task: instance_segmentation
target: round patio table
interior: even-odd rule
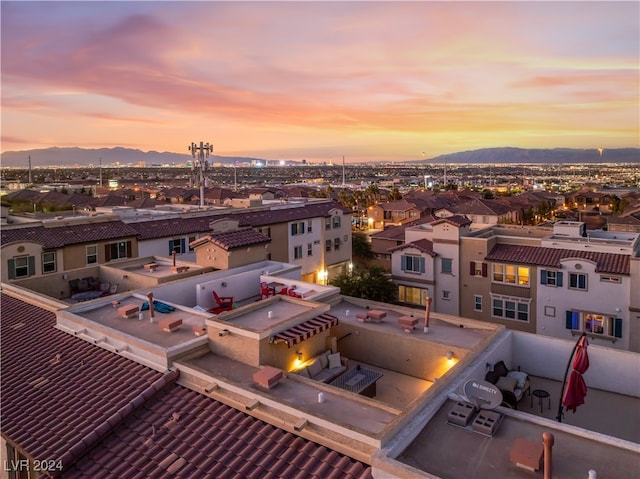
[[[533,396],[537,397],[540,406],[541,414],[543,411],[543,399],[547,398],[548,400],[548,407],[550,410],[550,393],[545,390],[537,389],[532,391],[531,403],[531,407],[533,407]]]

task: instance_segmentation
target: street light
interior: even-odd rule
[[[192,164],[192,170],[194,170],[196,162],[199,169],[200,187],[200,206],[204,208],[204,172],[208,169],[208,164],[206,159],[213,150],[213,146],[207,143],[200,142],[199,146],[193,143],[189,146],[189,151],[191,151],[193,157],[196,161]]]

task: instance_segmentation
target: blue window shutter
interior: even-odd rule
[[[185,244],[186,246],[185,238],[181,238],[181,253],[185,253],[186,251]]]
[[[304,234],[305,230],[305,224],[306,223],[302,222],[299,224],[300,228],[300,234]]]
[[[556,275],[556,282],[558,287],[562,287],[563,285],[563,273],[561,272],[557,272]]]
[[[569,310],[567,310],[566,313],[566,329],[574,329],[573,326],[573,312]]]
[[[402,255],[401,258],[401,269],[402,271],[406,271],[406,267],[407,259],[405,255]]]
[[[28,275],[31,276],[36,274],[35,267],[35,256],[29,256],[28,259]]]
[[[545,285],[547,284],[547,271],[545,270],[541,270],[541,277],[540,284]]]
[[[173,244],[172,240],[169,240],[169,256],[171,256],[173,252]]]
[[[614,318],[614,336],[617,338],[622,338],[622,318]]]
[[[15,260],[11,259],[9,259],[8,262],[8,278],[11,279],[15,279]]]
[[[420,272],[423,273],[425,272],[425,259],[426,258],[422,257],[420,259]]]

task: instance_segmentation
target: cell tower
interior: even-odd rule
[[[193,142],[189,147],[189,152],[190,150],[195,161],[192,167],[193,169],[196,165],[199,169],[200,200],[200,206],[204,208],[204,198],[205,180],[204,176],[205,172],[208,168],[208,164],[206,159],[213,150],[213,146],[207,143],[200,142],[198,146]]]

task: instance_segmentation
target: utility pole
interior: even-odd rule
[[[188,147],[196,161],[199,171],[200,195],[200,207],[204,207],[204,191],[205,181],[204,174],[208,167],[208,164],[206,159],[213,150],[213,146],[207,143],[200,142],[199,146],[193,143]]]
[[[99,161],[99,185],[102,189],[103,184],[102,173],[102,160],[100,156]]]
[[[343,173],[342,186],[345,187],[346,185],[345,167],[345,159],[344,154],[342,160],[343,160],[343,164],[342,173]]]
[[[31,158],[29,154],[28,161],[28,167],[29,165],[28,172],[28,180],[30,186],[32,183],[32,173]]]

